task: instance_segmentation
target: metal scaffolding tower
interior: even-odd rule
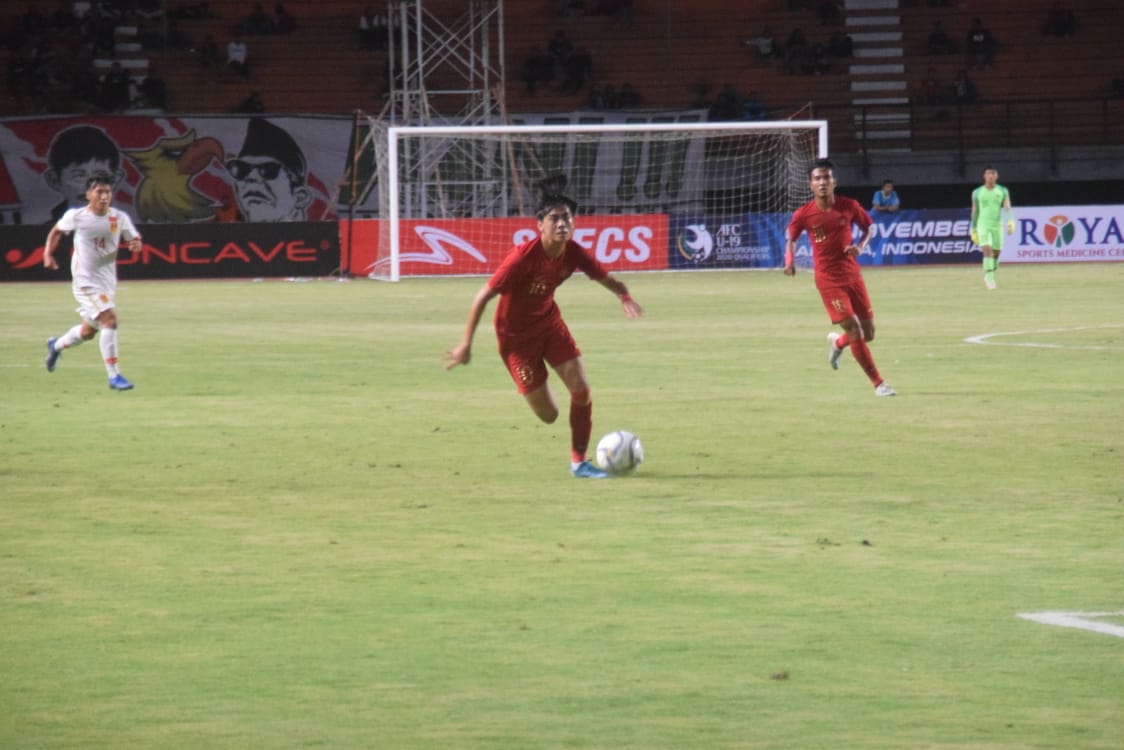
[[[388,101],[381,118],[391,125],[421,125],[438,124],[467,125],[496,123],[500,119],[505,89],[503,0],[389,0]]]

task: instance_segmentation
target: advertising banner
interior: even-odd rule
[[[759,213],[730,216],[690,216],[673,218],[670,223],[672,238],[668,251],[668,267],[675,269],[737,268],[771,268],[782,266],[785,244],[784,235],[787,219],[787,215]]]
[[[1124,206],[1015,207],[1015,233],[1005,236],[1000,258],[1003,263],[1124,261]],[[871,242],[859,259],[863,266],[920,265],[959,263],[980,263],[983,253],[970,239],[970,208],[937,210],[904,210],[891,215],[876,215]],[[783,215],[761,217],[763,224],[775,219],[771,235],[783,250],[784,230],[788,217]],[[798,240],[797,265],[811,266],[811,249],[806,234]],[[678,252],[674,246],[668,251],[673,259]]]
[[[135,255],[122,246],[117,261],[119,279],[174,279],[318,276],[330,275],[339,265],[340,251],[337,222],[289,222],[273,224],[235,224],[151,225],[140,227],[143,238],[143,249]],[[42,264],[46,227],[4,227],[0,234],[0,281],[49,281],[69,280],[70,240],[65,237],[56,255],[60,268],[57,272],[44,268]]]
[[[1005,263],[1061,262],[1099,262],[1124,260],[1124,206],[1026,206],[1014,208],[1015,232],[1005,236],[1000,259]],[[865,265],[890,265],[946,263],[977,263],[983,258],[980,248],[970,242],[970,209],[955,210],[908,210],[876,217],[873,237],[867,251],[859,260]]]
[[[874,214],[873,236],[866,250],[859,259],[862,265],[902,265],[968,263],[980,261],[982,256],[979,248],[970,242],[970,211],[966,209],[946,209],[942,210],[904,210],[891,214]]]
[[[1124,205],[1102,206],[1015,207],[1016,230],[1014,235],[1006,237],[1001,257],[1003,263],[1066,262],[1091,262],[1124,261]]]
[[[19,118],[0,121],[0,218],[3,224],[49,225],[67,208],[85,204],[85,180],[94,173],[106,172],[114,179],[114,205],[128,213],[138,225],[157,223],[319,221],[337,218],[331,198],[347,165],[352,120],[348,117],[310,116],[158,116],[69,117]]]
[[[491,275],[510,248],[538,235],[537,224],[533,217],[494,219],[404,220],[400,223],[400,273],[404,276],[447,275]],[[579,217],[573,240],[595,253],[596,257],[612,271],[667,269],[668,228],[666,215],[661,214],[636,215],[592,215]],[[389,258],[378,259],[380,221],[376,220],[357,221],[352,229],[351,273],[358,276],[367,275],[389,262]]]

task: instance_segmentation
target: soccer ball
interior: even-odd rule
[[[596,461],[600,468],[612,475],[623,475],[632,472],[643,462],[644,456],[643,447],[639,439],[629,431],[619,430],[605,434],[599,441],[596,450]]]

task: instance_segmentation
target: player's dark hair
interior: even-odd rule
[[[536,213],[537,219],[542,220],[552,208],[562,205],[567,206],[572,214],[576,214],[578,209],[577,202],[563,193],[568,181],[566,176],[562,174],[555,174],[541,180],[535,185],[539,195]]]
[[[120,156],[118,148],[114,143],[101,129],[86,125],[82,125],[69,128],[61,132],[55,137],[48,150],[48,167],[57,173],[62,171],[67,165],[83,163],[94,159],[106,162],[112,170],[116,171],[120,163]]]
[[[884,179],[882,184],[883,186],[888,185],[893,185],[893,181],[890,179]]]
[[[834,174],[835,166],[831,160],[826,158],[815,159],[808,171],[809,178],[816,169],[826,169],[831,170]]]
[[[113,177],[107,173],[103,172],[100,172],[93,175],[87,179],[85,187],[87,191],[96,186],[101,185],[112,187],[114,183]]]

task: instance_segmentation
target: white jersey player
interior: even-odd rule
[[[45,246],[43,264],[50,269],[59,269],[54,254],[62,234],[74,234],[71,264],[73,294],[79,305],[78,311],[83,321],[59,337],[47,339],[46,369],[52,373],[63,350],[92,339],[100,330],[99,345],[108,375],[108,386],[114,390],[128,390],[134,387],[118,370],[117,318],[114,301],[117,284],[116,262],[120,243],[124,241],[132,252],[141,251],[141,238],[128,214],[111,207],[113,178],[107,174],[99,174],[88,179],[86,193],[88,206],[67,210],[50,231]]]

